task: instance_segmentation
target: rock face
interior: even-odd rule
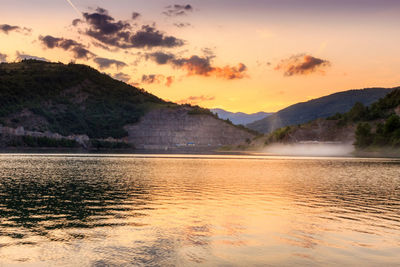
[[[236,145],[241,144],[253,138],[254,135],[209,115],[199,114],[189,114],[189,108],[182,108],[168,109],[164,108],[153,110],[142,117],[138,123],[125,126],[125,130],[127,130],[129,135],[127,139],[129,143],[133,144],[136,148],[143,149],[173,149],[189,147],[194,148],[217,147],[227,145]]]
[[[354,143],[355,139],[355,130],[356,126],[354,125],[338,126],[338,122],[335,120],[329,120],[319,119],[314,121],[296,128],[288,134],[284,141],[289,143],[310,142],[331,142],[350,143]]]

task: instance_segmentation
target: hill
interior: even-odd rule
[[[365,106],[361,103],[356,103],[349,112],[332,116],[325,119],[318,119],[301,125],[289,126],[278,129],[272,133],[254,141],[250,146],[259,147],[267,144],[276,143],[313,143],[317,142],[340,143],[354,144],[358,152],[378,152],[378,154],[370,154],[368,155],[380,156],[384,155],[399,156],[400,138],[400,88],[397,88],[376,102],[369,106]],[[369,154],[360,154],[364,156]]]
[[[218,115],[218,117],[225,120],[229,119],[233,124],[238,125],[245,125],[261,119],[265,118],[273,114],[273,113],[260,112],[249,114],[241,112],[234,113],[221,109],[215,108],[217,109],[211,109],[211,113],[212,112]]]
[[[114,79],[86,65],[54,63],[32,60],[25,60],[18,63],[0,63],[0,133],[2,137],[0,146],[65,146],[76,146],[75,142],[85,145],[104,146],[106,142],[125,143],[137,147],[146,147],[150,139],[134,139],[137,134],[144,132],[149,136],[156,135],[161,137],[151,143],[152,147],[165,148],[179,144],[190,143],[194,145],[213,146],[225,145],[229,142],[235,143],[242,142],[254,135],[247,130],[234,126],[228,122],[219,119],[209,111],[198,107],[182,106],[161,99],[143,90]],[[161,121],[154,120],[152,124],[146,124],[140,129],[132,130],[133,125],[140,124],[146,115],[155,111],[170,114],[176,114]],[[221,132],[213,131],[211,135],[197,134],[196,127],[205,131],[211,127]],[[179,128],[164,128],[164,123],[178,124]],[[230,134],[229,138],[223,138],[226,133]],[[163,134],[158,133],[163,129]],[[130,140],[136,140],[135,144]]]
[[[301,124],[320,118],[326,118],[338,113],[343,113],[348,111],[358,102],[359,102],[367,106],[378,100],[394,89],[378,88],[369,88],[367,89],[346,91],[333,94],[327,96],[296,104],[288,107],[264,119],[245,125],[249,128],[264,133],[269,133],[282,127]]]

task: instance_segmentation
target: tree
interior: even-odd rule
[[[400,129],[400,117],[394,114],[393,113],[386,121],[384,127],[384,133],[386,134],[390,134],[397,130],[398,129]]]
[[[372,144],[373,140],[373,136],[371,132],[371,127],[369,123],[360,123],[357,125],[356,134],[356,140],[355,145],[358,147],[363,148],[361,147],[366,147]]]
[[[362,119],[366,114],[367,113],[367,109],[362,103],[358,102],[357,102],[349,112],[348,114],[350,119],[350,120],[354,121],[358,121]]]

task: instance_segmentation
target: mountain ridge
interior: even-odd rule
[[[279,111],[276,113],[266,118],[246,125],[249,128],[264,133],[269,133],[282,127],[293,125],[301,124],[320,118],[325,118],[336,114],[337,113],[343,113],[348,111],[353,107],[355,103],[359,102],[365,105],[369,105],[381,98],[396,88],[386,88],[374,87],[376,88],[355,89],[339,92],[304,102],[297,103]]]
[[[245,125],[272,115],[274,113],[262,112],[251,113],[237,112],[232,112],[219,108],[213,108],[215,109],[210,109],[210,111],[218,115],[219,117],[220,118],[225,120],[228,119],[234,124],[239,125]]]

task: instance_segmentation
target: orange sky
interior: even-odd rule
[[[399,86],[400,77],[400,21],[398,17],[400,6],[399,1],[348,0],[344,1],[313,0],[299,1],[290,0],[242,1],[234,0],[173,2],[161,0],[155,0],[150,3],[124,0],[106,1],[72,0],[78,9],[89,16],[94,14],[107,15],[110,19],[105,26],[126,25],[109,35],[109,28],[96,28],[96,24],[86,17],[76,26],[72,26],[72,21],[80,17],[66,0],[18,0],[2,0],[0,12],[0,54],[7,55],[6,61],[16,61],[17,54],[30,55],[67,63],[73,60],[100,69],[95,58],[104,58],[125,63],[117,68],[114,63],[99,70],[120,77],[129,78],[129,83],[135,84],[162,98],[178,102],[188,101],[209,108],[219,107],[231,111],[255,112],[260,111],[272,112],[298,102],[349,89],[378,86],[387,87]],[[92,54],[77,59],[73,49],[76,45],[64,49],[60,40],[55,47],[46,46],[38,37],[47,35],[64,40],[73,40]],[[132,39],[116,46],[111,38],[127,32]],[[161,65],[152,55],[161,52],[172,57]],[[153,37],[161,33],[161,43],[155,44]],[[19,29],[8,30],[1,25],[19,26]],[[89,35],[90,30],[101,31],[101,35]],[[145,31],[142,25],[147,25],[147,35],[139,35]],[[141,15],[132,20],[133,11]],[[171,45],[169,37],[173,37],[175,41]]]

